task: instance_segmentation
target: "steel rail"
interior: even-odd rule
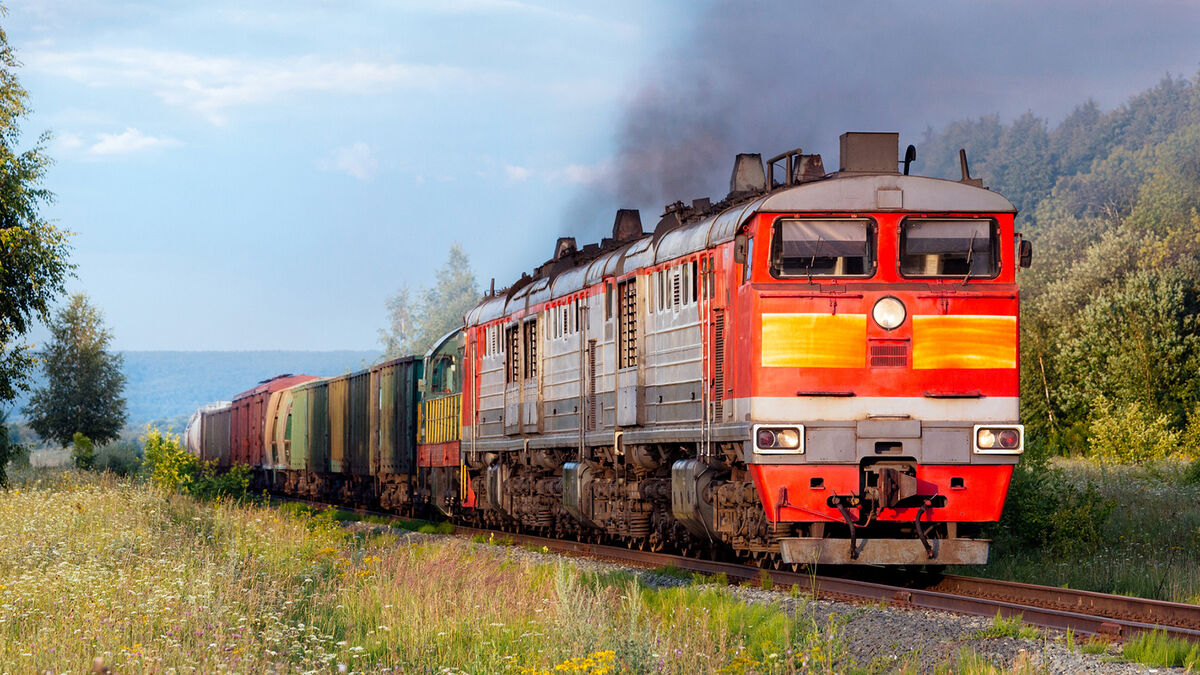
[[[796,586],[816,597],[852,602],[881,602],[898,608],[930,610],[985,617],[1020,617],[1023,622],[1039,627],[1122,640],[1155,629],[1176,638],[1200,643],[1200,605],[1194,605],[973,577],[946,575],[927,588],[905,587],[855,579],[761,568],[747,564],[698,559],[671,554],[643,551],[616,546],[455,525],[455,535],[498,537],[506,543],[536,546],[559,553],[597,558],[653,568],[671,566],[678,569],[710,575],[723,574],[731,581],[744,582],[768,579],[776,586]],[[333,506],[347,512],[406,520],[418,520],[372,510]],[[323,507],[331,505],[300,499],[273,497]]]

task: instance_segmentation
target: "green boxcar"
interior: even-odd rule
[[[419,401],[417,387],[421,376],[422,362],[412,357],[406,357],[381,364],[370,369],[372,397],[377,403],[377,411],[372,420],[369,445],[372,469],[384,473],[408,474],[415,469],[417,408]]]
[[[301,385],[292,389],[293,395],[291,412],[288,423],[289,469],[299,471],[307,468],[308,446],[308,421],[309,409],[308,405],[309,385]]]
[[[370,391],[371,375],[369,369],[351,374],[348,378],[348,404],[346,408],[344,453],[348,468],[344,470],[359,476],[367,476],[371,474],[369,461],[370,453],[370,407],[371,395]]]
[[[307,385],[307,445],[308,471],[315,473],[325,473],[330,471],[330,436],[328,384],[326,379]]]

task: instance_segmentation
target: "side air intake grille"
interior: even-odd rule
[[[713,345],[714,367],[714,399],[713,403],[714,415],[714,421],[719,423],[724,420],[723,409],[723,401],[725,392],[724,371],[725,337],[724,338],[725,321],[724,312],[715,312],[713,324],[714,328]]]

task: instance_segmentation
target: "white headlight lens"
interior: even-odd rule
[[[888,330],[895,329],[903,323],[906,317],[906,309],[902,302],[896,298],[890,296],[882,298],[875,303],[872,313],[874,319],[878,325]]]
[[[778,446],[782,448],[793,449],[799,447],[799,436],[797,430],[793,429],[782,429],[777,432],[776,437],[776,442]]]
[[[993,448],[996,444],[996,436],[990,429],[980,429],[977,436],[977,444],[979,448],[986,449]]]

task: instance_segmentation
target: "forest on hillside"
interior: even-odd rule
[[[1200,308],[1200,75],[1191,79],[1168,77],[1109,112],[1101,111],[1094,101],[1083,102],[1055,126],[1029,112],[1006,125],[993,115],[954,123],[939,131],[926,131],[916,173],[958,178],[958,148],[966,148],[973,174],[983,177],[986,185],[1011,199],[1020,211],[1017,229],[1034,243],[1034,265],[1021,275],[1022,416],[1031,443],[1059,453],[1138,461],[1184,451],[1195,455],[1200,440],[1200,330],[1196,312]]]
[[[175,432],[182,431],[182,420],[202,405],[231,397],[254,386],[260,381],[284,373],[301,373],[322,376],[335,376],[363,368],[379,358],[378,352],[345,350],[320,352],[284,351],[123,351],[124,362],[122,370],[126,378],[125,396],[127,400],[128,426],[134,431],[141,431],[147,422],[173,422]],[[12,405],[11,421],[24,420],[23,409],[29,397],[27,392]],[[43,385],[43,375],[39,370],[32,381],[35,388]]]

